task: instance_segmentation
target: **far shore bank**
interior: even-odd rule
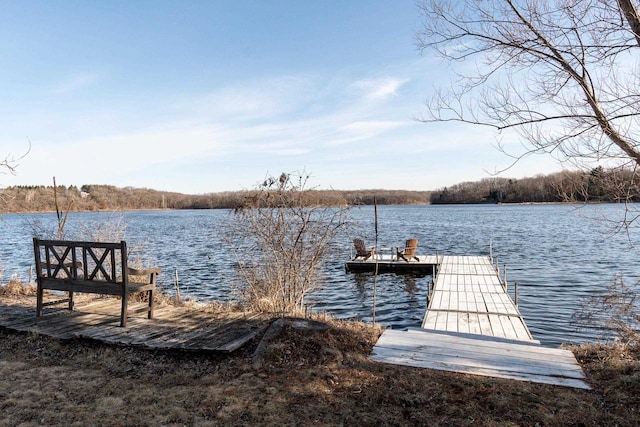
[[[581,205],[593,205],[622,204],[618,202],[604,201],[570,202],[518,202],[510,203],[506,202],[494,203],[413,203],[391,204],[385,204],[379,206],[425,206],[429,205],[434,206],[501,206],[556,205],[580,206]],[[169,208],[111,209],[79,210],[70,210],[69,214],[78,213],[110,213],[133,212],[156,211],[207,210],[229,210],[234,208],[228,207],[214,207],[210,208]],[[9,211],[0,211],[0,215],[17,214],[55,214],[56,210],[39,210]],[[349,206],[354,207],[373,206],[373,204],[360,204],[356,205],[331,205],[326,207],[345,207]],[[632,206],[635,202],[624,203]]]

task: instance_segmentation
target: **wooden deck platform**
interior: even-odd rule
[[[489,258],[470,256],[443,256],[440,261],[434,281],[433,291],[421,328],[406,331],[386,330],[375,345],[371,358],[375,361],[486,376],[505,378],[587,389],[591,387],[584,381],[585,377],[573,354],[567,350],[541,347],[539,342],[532,337],[520,312],[510,297]]]
[[[168,305],[160,306],[155,310],[154,319],[148,319],[142,315],[138,316],[130,316],[128,325],[125,329],[119,326],[120,303],[118,299],[107,297],[91,297],[77,303],[73,312],[65,308],[46,308],[42,319],[35,316],[35,297],[18,300],[0,300],[0,326],[13,330],[39,334],[61,339],[83,338],[96,340],[111,344],[143,347],[150,349],[174,349],[198,351],[229,352],[236,350],[248,342],[269,325],[270,318],[264,315],[244,313],[218,313],[195,309]],[[135,309],[135,304],[130,304],[130,308]]]
[[[406,261],[389,252],[385,253],[377,253],[366,260],[361,259],[345,261],[345,270],[352,273],[373,272],[377,269],[378,273],[414,273],[428,275],[433,273],[434,269],[438,264],[438,257],[434,255],[418,255],[417,260],[412,258]]]

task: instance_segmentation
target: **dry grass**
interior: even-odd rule
[[[212,302],[210,303],[202,303],[192,299],[181,298],[175,295],[170,295],[157,288],[154,292],[154,301],[159,304],[171,305],[209,312],[232,311],[241,311],[243,308],[233,303]],[[35,285],[24,282],[19,279],[12,278],[9,282],[4,285],[0,285],[0,297],[15,299],[27,296],[35,296],[37,289]],[[146,293],[135,293],[130,296],[130,302],[147,302],[148,298]],[[80,293],[75,298],[84,298],[87,294]],[[45,294],[51,291],[45,290]]]
[[[149,351],[108,346],[86,341],[63,342],[40,336],[0,331],[0,426],[60,425],[69,426],[101,425],[105,426],[128,425],[151,426],[164,425],[358,425],[363,426],[398,425],[565,426],[640,425],[639,383],[640,364],[636,350],[602,346],[585,346],[573,349],[584,366],[594,390],[589,391],[381,364],[370,361],[367,357],[381,331],[363,323],[327,320],[325,329],[300,330],[287,323],[264,347],[262,363],[258,366],[251,362],[259,340],[231,355]]]
[[[17,297],[22,296],[31,296],[36,295],[36,286],[32,284],[26,283],[16,278],[11,278],[8,283],[0,286],[0,296],[13,296]]]
[[[598,396],[597,407],[603,412],[609,414],[611,422],[620,425],[640,425],[640,347],[621,344],[593,344],[579,346],[571,348],[578,360],[584,367],[591,384],[596,385]]]
[[[376,425],[585,426],[640,426],[640,349],[627,345],[585,345],[571,348],[582,365],[594,390],[590,391],[375,363],[367,359],[382,330],[359,322],[338,321],[317,315],[314,320],[321,328],[307,330],[294,327],[296,322],[286,323],[261,346],[259,337],[251,344],[231,355],[142,350],[109,346],[87,341],[61,341],[37,335],[0,331],[0,426],[62,425],[66,426],[169,425]],[[34,293],[34,287],[15,280],[0,288],[0,295],[18,299]],[[208,306],[187,302],[195,310],[215,311],[236,309],[227,305],[213,304]],[[255,363],[256,349],[260,349],[260,363]]]

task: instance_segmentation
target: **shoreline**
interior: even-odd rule
[[[570,347],[583,367],[593,391],[370,362],[368,357],[381,329],[359,322],[317,318],[314,329],[296,329],[289,324],[257,337],[245,347],[227,355],[198,352],[145,350],[129,346],[115,346],[79,339],[63,341],[39,335],[9,331],[0,327],[0,374],[5,380],[0,383],[0,403],[3,409],[3,425],[36,424],[59,425],[221,425],[470,425],[611,425],[630,426],[640,424],[640,404],[637,378],[640,374],[640,352],[637,348],[596,344]]]

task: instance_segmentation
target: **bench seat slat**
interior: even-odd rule
[[[117,283],[94,280],[71,279],[56,278],[52,279],[44,277],[41,280],[43,289],[52,290],[77,292],[97,294],[123,296],[123,286],[121,283]]]

